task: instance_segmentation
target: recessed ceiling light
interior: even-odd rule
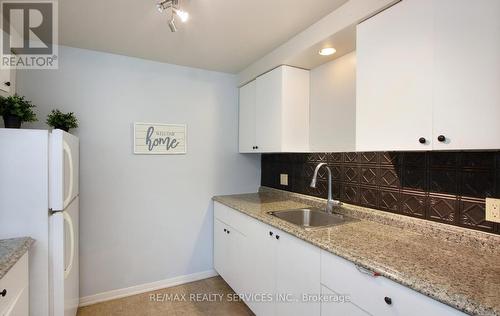
[[[319,51],[319,54],[323,56],[328,56],[334,54],[336,51],[336,49],[330,47],[328,48],[324,48]]]

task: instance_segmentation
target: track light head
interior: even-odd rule
[[[171,31],[172,32],[177,32],[177,27],[176,27],[174,18],[172,16],[172,18],[169,23],[170,24],[168,24]]]

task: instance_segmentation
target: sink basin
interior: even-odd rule
[[[348,220],[344,216],[337,214],[329,214],[322,210],[315,208],[304,208],[300,209],[295,209],[275,211],[267,212],[271,215],[279,218],[295,225],[300,226],[304,228],[313,228],[326,227],[330,226],[339,225],[344,223]]]

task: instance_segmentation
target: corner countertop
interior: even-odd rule
[[[266,213],[271,211],[314,206],[319,207],[325,200],[307,197],[293,193],[274,192],[268,190],[260,193],[223,196],[215,196],[214,200],[241,212],[258,220],[282,230],[312,244],[390,279],[459,310],[472,315],[500,315],[500,236],[488,234],[412,218],[348,205],[341,208],[344,214],[359,220],[328,228],[309,230],[290,224]]]
[[[0,239],[0,279],[2,279],[7,273],[17,262],[30,248],[33,243],[34,243],[34,239],[27,237],[20,237],[22,238]]]

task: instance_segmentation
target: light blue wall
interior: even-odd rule
[[[39,122],[30,126],[46,128],[44,123],[47,113],[53,108],[75,112],[80,121],[80,128],[74,132],[80,136],[80,192],[81,198],[80,221],[80,288],[82,297],[99,293],[212,269],[212,195],[257,191],[260,180],[260,155],[238,155],[238,95],[236,76],[92,51],[61,47],[59,70],[18,71],[17,93],[26,96],[38,106]],[[133,121],[168,123],[186,123],[188,127],[188,155],[133,155]]]

